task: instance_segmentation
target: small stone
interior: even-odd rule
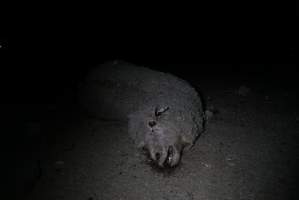
[[[211,168],[211,165],[207,163],[201,163],[207,168]]]
[[[226,159],[228,165],[231,166],[235,166],[235,162],[234,164],[233,159],[234,158],[228,157]]]
[[[240,86],[237,92],[239,96],[247,96],[249,94],[250,90],[251,89],[247,87],[242,85],[243,86]]]

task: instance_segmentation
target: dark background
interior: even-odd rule
[[[278,35],[272,36],[261,35],[254,38],[247,38],[251,33],[244,35],[244,40],[240,40],[229,34],[220,39],[218,34],[212,35],[207,34],[198,36],[185,34],[181,35],[172,35],[172,31],[153,36],[149,33],[142,35],[119,32],[110,34],[100,29],[95,32],[80,34],[68,29],[59,34],[45,31],[40,35],[22,36],[18,38],[16,49],[13,49],[15,44],[10,44],[10,40],[4,41],[1,53],[9,66],[4,68],[5,87],[12,97],[5,103],[40,102],[47,103],[63,92],[66,87],[73,86],[75,82],[83,78],[88,69],[104,62],[117,59],[127,61],[139,65],[150,66],[158,70],[171,72],[188,77],[208,79],[218,77],[226,80],[261,77],[268,81],[280,82],[282,84],[291,82],[294,87],[297,80],[297,74],[296,59],[298,50],[296,46],[295,32],[290,30],[280,35],[281,41],[274,39]],[[280,64],[289,64],[283,66]]]
[[[126,61],[134,64],[148,66],[161,71],[170,72],[188,80],[209,79],[222,80],[226,82],[233,81],[256,81],[260,84],[272,83],[279,87],[297,88],[298,76],[298,71],[296,63],[298,51],[297,46],[295,8],[285,9],[280,15],[272,15],[274,11],[263,15],[256,14],[256,18],[252,19],[246,13],[240,16],[245,16],[240,22],[236,21],[237,16],[222,17],[218,16],[210,20],[205,20],[199,16],[188,21],[195,13],[180,20],[181,14],[171,19],[147,18],[138,20],[137,16],[130,16],[124,19],[117,17],[111,19],[104,14],[97,16],[96,21],[83,20],[79,17],[54,18],[50,15],[39,21],[35,18],[40,15],[20,20],[20,26],[9,35],[1,36],[1,56],[3,96],[2,105],[8,119],[15,118],[23,118],[23,113],[30,113],[34,119],[41,115],[46,116],[50,115],[42,108],[48,104],[60,104],[67,108],[75,98],[77,84],[82,81],[86,72],[92,67],[105,62],[117,59]],[[273,17],[269,21],[269,15]]]

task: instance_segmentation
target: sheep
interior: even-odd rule
[[[138,149],[145,149],[148,153],[151,160],[159,167],[163,168],[167,166],[174,167],[179,164],[183,150],[191,148],[194,144],[199,135],[203,132],[204,116],[201,98],[194,88],[187,82],[171,74],[154,70],[144,67],[137,66],[133,64],[125,62],[107,62],[93,69],[89,72],[85,81],[84,92],[80,94],[83,100],[81,102],[89,112],[100,118],[111,119],[117,119],[126,121],[128,125],[128,134],[131,138]]]

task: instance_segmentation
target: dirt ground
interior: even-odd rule
[[[56,120],[40,125],[41,132],[46,132],[47,138],[42,137],[39,149],[34,158],[39,158],[35,166],[38,172],[35,177],[26,193],[26,199],[39,200],[100,200],[104,199],[119,200],[133,199],[148,200],[232,200],[297,199],[298,165],[298,139],[299,127],[298,98],[295,90],[282,88],[274,88],[270,85],[264,85],[248,83],[229,83],[204,80],[195,84],[200,86],[207,109],[212,111],[213,115],[206,124],[206,130],[200,137],[191,151],[184,152],[181,164],[171,173],[162,173],[154,170],[144,162],[143,158],[135,149],[127,134],[127,126],[125,122],[115,121],[103,121],[78,115],[69,118],[62,114]]]

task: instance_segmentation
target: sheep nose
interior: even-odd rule
[[[174,151],[173,146],[170,146],[168,150],[167,159],[167,164],[171,165],[171,164],[173,157]]]

